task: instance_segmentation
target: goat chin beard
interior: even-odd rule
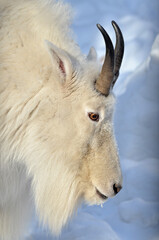
[[[61,233],[61,229],[66,225],[77,212],[77,210],[84,201],[87,205],[101,205],[102,208],[104,201],[105,203],[107,199],[103,200],[94,190],[94,193],[90,195],[88,194],[86,194],[86,196],[79,194],[76,195],[77,192],[72,192],[73,196],[69,199],[69,197],[66,199],[68,199],[67,203],[63,205],[63,203],[58,201],[57,205],[56,206],[57,208],[52,212],[51,212],[49,207],[45,205],[45,207],[48,209],[47,216],[44,215],[40,216],[43,223],[47,223],[47,224],[52,232],[57,236]],[[46,213],[46,208],[45,210]],[[58,205],[59,203],[59,207]],[[49,215],[49,219],[48,217]]]

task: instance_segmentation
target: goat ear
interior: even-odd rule
[[[45,40],[45,44],[49,53],[51,57],[52,62],[55,67],[59,73],[62,77],[62,83],[63,83],[68,79],[69,79],[72,73],[72,65],[71,60],[68,55],[65,51],[59,48],[52,43],[47,40]]]
[[[97,61],[97,55],[96,51],[94,47],[91,47],[87,56],[87,60],[92,61]]]

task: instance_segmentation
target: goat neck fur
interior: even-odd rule
[[[59,234],[62,228],[67,222],[82,200],[90,204],[100,204],[104,202],[97,193],[97,189],[108,197],[113,197],[112,187],[113,183],[121,183],[121,174],[116,144],[114,139],[112,122],[113,108],[115,100],[111,92],[107,98],[96,91],[94,84],[100,73],[100,68],[96,60],[96,50],[91,49],[87,59],[81,52],[79,48],[72,38],[72,34],[69,26],[71,21],[70,17],[71,11],[67,4],[63,4],[61,1],[37,0],[0,0],[0,122],[0,240],[22,239],[31,214],[31,205],[33,201],[38,214],[41,221],[47,224],[53,233]],[[88,116],[89,112],[99,113],[99,122],[92,122]]]

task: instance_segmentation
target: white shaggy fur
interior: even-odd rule
[[[41,221],[49,226],[53,233],[58,234],[69,219],[81,201],[85,201],[89,204],[99,204],[103,201],[96,192],[96,188],[110,198],[114,195],[112,187],[114,183],[121,183],[121,174],[117,150],[113,133],[112,119],[114,102],[114,97],[111,92],[108,97],[104,97],[95,90],[94,83],[99,75],[100,69],[96,61],[96,50],[91,49],[88,58],[82,55],[79,48],[73,40],[70,28],[69,29],[71,9],[60,1],[48,0],[0,0],[0,240],[19,240],[23,237],[32,212],[32,206],[34,202],[38,214]],[[100,116],[99,122],[92,122],[88,116],[88,112],[98,112]]]

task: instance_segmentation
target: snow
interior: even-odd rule
[[[93,44],[96,49],[100,60],[103,56],[105,47],[101,35],[95,25],[99,23],[105,27],[115,42],[115,36],[111,24],[111,20],[115,20],[121,28],[125,39],[125,53],[120,76],[114,88],[117,99],[115,118],[115,129],[119,150],[123,175],[123,189],[115,198],[111,199],[101,207],[97,206],[82,206],[73,220],[64,230],[58,240],[159,240],[159,186],[159,133],[158,129],[159,111],[159,24],[159,0],[119,0],[96,0],[78,1],[68,0],[73,6],[75,13],[75,17],[73,27],[78,43],[86,55]],[[50,235],[47,230],[43,230],[35,220],[27,239],[38,240],[55,240],[56,238]]]
[[[152,227],[157,225],[159,221],[159,216],[157,211],[156,213],[156,209],[159,209],[159,203],[153,202],[144,201],[143,199],[139,198],[135,198],[130,200],[122,202],[119,206],[119,213],[120,217],[123,221],[128,223],[135,222],[138,224],[139,224],[143,225],[141,226]]]

